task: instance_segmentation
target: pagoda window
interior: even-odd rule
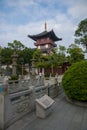
[[[40,48],[41,49],[45,49],[46,48],[45,45],[41,45]]]
[[[45,47],[48,48],[48,44],[46,44]]]
[[[40,49],[40,46],[36,47],[39,49]]]

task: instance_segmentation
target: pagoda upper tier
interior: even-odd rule
[[[53,30],[49,31],[50,32],[46,31],[46,28],[45,31],[39,34],[35,35],[28,35],[28,37],[29,37],[35,41],[34,45],[38,48],[36,49],[40,49],[44,54],[51,54],[53,49],[53,48],[57,47],[57,44],[54,42],[61,40],[62,40],[62,39],[56,36]]]
[[[49,31],[50,32],[46,31],[45,31],[39,34],[35,35],[28,35],[28,37],[29,37],[35,41],[40,40],[38,39],[48,38],[49,37],[52,41],[56,42],[55,41],[63,40],[62,39],[56,36],[53,30]]]

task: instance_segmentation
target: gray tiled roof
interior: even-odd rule
[[[38,39],[40,39],[46,37],[50,37],[53,41],[57,41],[62,40],[62,39],[56,36],[53,30],[52,30],[48,32],[47,31],[43,31],[42,33],[35,35],[29,35],[27,36],[36,41]]]

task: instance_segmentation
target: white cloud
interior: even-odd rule
[[[87,17],[87,5],[83,3],[78,3],[80,4],[75,5],[72,7],[68,9],[68,14],[70,14],[73,18],[74,19],[79,19],[77,20],[82,19],[83,19]]]
[[[33,35],[37,34],[43,31],[44,31],[44,22],[40,21],[39,23],[39,21],[36,23],[31,23],[24,25],[17,26],[7,25],[9,26],[5,25],[1,26],[2,29],[3,27],[4,32],[2,36],[1,35],[0,40],[2,43],[6,43],[3,45],[5,45],[9,42],[11,42],[16,39],[16,40],[20,40],[23,44],[29,47],[34,47],[33,43],[35,42],[26,36],[29,35],[27,34]],[[74,29],[74,25],[65,17],[64,19],[64,15],[60,14],[60,15],[58,13],[58,16],[61,16],[61,17],[60,21],[57,16],[56,19],[56,21],[52,19],[51,19],[47,21],[47,25],[48,31],[52,29],[53,29],[57,36],[62,38],[64,39],[60,42],[58,42],[58,44],[61,43],[60,44],[68,46],[69,42],[69,40],[72,41],[72,36],[73,36],[72,34]],[[65,24],[64,22],[65,20]]]
[[[33,5],[37,5],[37,3],[33,0],[5,0],[6,5],[10,7],[16,7],[23,8]]]
[[[28,38],[28,34],[34,34],[35,33],[36,34],[41,32],[41,29],[43,31],[42,27],[42,23],[40,22],[36,23],[38,24],[32,23],[24,25],[17,26],[16,24],[16,26],[7,24],[3,24],[0,26],[0,30],[3,30],[2,34],[0,36],[0,42],[3,46],[7,46],[8,41],[9,42],[13,42],[13,40],[19,40],[25,45],[29,47],[35,47],[33,45],[33,41],[32,40]],[[30,44],[29,42],[30,40]]]
[[[27,35],[30,34],[30,35],[37,34],[43,31],[44,31],[44,24],[45,20],[47,21],[47,25],[48,31],[52,29],[53,29],[57,36],[63,38],[63,40],[57,43],[59,44],[67,46],[74,42],[74,33],[77,25],[81,20],[87,16],[86,11],[87,13],[87,7],[86,9],[87,3],[85,0],[73,0],[67,1],[69,0],[64,1],[58,0],[43,0],[45,1],[39,0],[23,0],[25,1],[19,0],[5,0],[5,8],[6,6],[9,10],[10,7],[13,8],[12,12],[8,12],[10,13],[8,14],[5,12],[1,12],[0,15],[0,43],[4,44],[2,45],[6,47],[8,42],[13,42],[13,40],[19,40],[25,45],[28,47],[34,47],[33,43],[34,41],[28,38]],[[22,15],[25,21],[27,22],[23,24],[23,20],[22,22],[21,19]],[[57,6],[54,7],[54,5],[58,5],[59,8],[55,7]],[[18,24],[16,23],[15,25],[14,21],[18,22]],[[13,19],[12,23],[8,22],[12,20]],[[18,17],[20,21],[18,21],[17,17],[18,15]],[[26,20],[27,17],[28,20]],[[32,9],[30,8],[33,7]],[[28,16],[26,17],[23,16]],[[46,7],[45,5],[46,3]]]

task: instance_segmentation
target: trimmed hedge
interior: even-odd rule
[[[79,101],[87,101],[87,61],[80,61],[82,62],[78,62],[72,65],[65,73],[62,80],[63,90],[64,88],[65,93],[69,99],[71,99]]]

